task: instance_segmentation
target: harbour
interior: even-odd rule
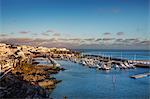
[[[43,47],[21,46],[17,46],[12,53],[8,53],[8,55],[3,54],[3,60],[1,60],[1,72],[0,79],[3,83],[0,90],[3,90],[1,94],[5,96],[4,90],[8,90],[5,84],[8,76],[10,80],[9,83],[17,79],[9,76],[17,75],[16,76],[23,78],[23,80],[20,79],[19,82],[22,81],[29,81],[33,87],[33,91],[37,94],[30,95],[30,97],[47,97],[56,99],[62,98],[81,99],[88,98],[86,99],[97,98],[102,98],[106,99],[111,98],[120,98],[122,97],[136,99],[149,99],[149,68],[150,60],[132,60],[123,58],[119,58],[107,56],[82,54],[81,52],[74,51],[63,48],[54,48],[56,49]],[[14,91],[11,92],[15,92],[19,90],[23,90],[17,95],[20,96],[23,91],[25,96],[28,95],[23,89],[19,89],[15,88],[10,88]],[[10,50],[10,48],[2,45],[2,49],[3,48]],[[36,91],[34,88],[38,86],[40,90]],[[42,94],[39,93],[41,90]],[[142,66],[137,66],[140,64]],[[2,51],[5,53],[5,50]],[[11,45],[6,45],[9,46]]]
[[[75,99],[150,99],[150,31],[149,27],[150,15],[150,0],[0,0],[0,75],[0,99]]]
[[[121,70],[117,69],[116,70],[114,69],[107,71],[103,71],[89,68],[80,64],[77,64],[72,62],[60,60],[60,61],[57,62],[67,69],[64,71],[62,71],[54,76],[55,77],[62,80],[62,82],[57,85],[56,90],[55,88],[51,95],[51,96],[56,99],[57,98],[62,98],[66,96],[67,97],[73,99],[88,99],[95,98],[93,99],[101,98],[106,99],[110,98],[117,99],[124,97],[125,99],[129,98],[136,99],[149,99],[149,93],[150,95],[149,86],[149,77],[147,77],[139,79],[131,79],[129,76],[137,74],[140,74],[145,72],[149,72],[149,69],[142,68],[130,69]]]

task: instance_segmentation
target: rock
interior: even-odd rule
[[[60,68],[60,70],[65,71],[63,70],[67,70],[64,68]]]
[[[20,80],[15,76],[11,75],[11,79],[10,79],[6,77],[0,82],[4,83],[2,87],[6,86],[8,88],[4,89],[1,90],[0,88],[0,97],[3,98],[48,98],[49,93],[44,89],[43,89],[39,86],[34,86],[30,84],[27,82]],[[41,89],[41,93],[40,91]]]
[[[55,70],[54,70],[49,70],[47,71],[51,74],[55,74],[59,72]]]
[[[45,79],[47,77],[45,75],[39,76],[41,75],[34,75],[36,76],[32,75],[24,75],[24,76],[23,80],[30,81],[40,81]]]
[[[45,81],[38,82],[39,86],[44,87],[51,86],[55,85],[55,81],[53,80],[43,80]]]
[[[47,66],[30,66],[26,65],[22,67],[19,66],[15,68],[9,76],[3,78],[3,80],[1,82],[2,87],[6,87],[6,90],[1,91],[3,93],[0,93],[1,98],[34,98],[48,98],[51,91],[55,88],[55,84],[56,84],[60,81],[58,81],[54,78],[50,78],[52,77],[48,74],[54,73],[58,73],[59,70],[60,72],[60,68],[54,68]]]

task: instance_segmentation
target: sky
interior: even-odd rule
[[[150,0],[0,0],[0,12],[1,10],[0,17],[0,39],[15,39],[23,41],[28,41],[36,43],[37,40],[39,40],[43,43],[41,45],[59,46],[60,45],[64,47],[80,48],[81,46],[84,48],[103,48],[101,47],[96,47],[101,45],[105,48],[106,46],[121,48],[123,44],[125,48],[132,44],[134,49],[139,48],[147,49],[150,42],[150,32],[149,28],[150,18],[149,20],[150,14]],[[77,45],[72,46],[72,43]],[[137,46],[138,43],[141,46]]]

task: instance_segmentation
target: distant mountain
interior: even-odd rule
[[[37,39],[21,38],[9,38],[5,39],[0,39],[0,42],[3,43],[14,45],[26,45],[37,46],[52,47],[63,47],[71,49],[137,49],[137,50],[139,49],[150,50],[150,46],[149,48],[150,42],[148,41],[141,41],[140,43],[130,44],[105,44],[99,43],[101,44],[83,44],[72,42],[58,41],[54,39]]]

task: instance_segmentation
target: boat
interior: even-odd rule
[[[127,67],[121,62],[120,64],[123,69],[127,69]]]
[[[117,64],[116,63],[115,68],[119,68],[119,65]]]
[[[98,64],[95,66],[99,69],[103,69],[102,68],[100,64]]]
[[[103,70],[110,70],[112,68],[108,66],[107,63],[103,62],[101,67],[102,67]]]

